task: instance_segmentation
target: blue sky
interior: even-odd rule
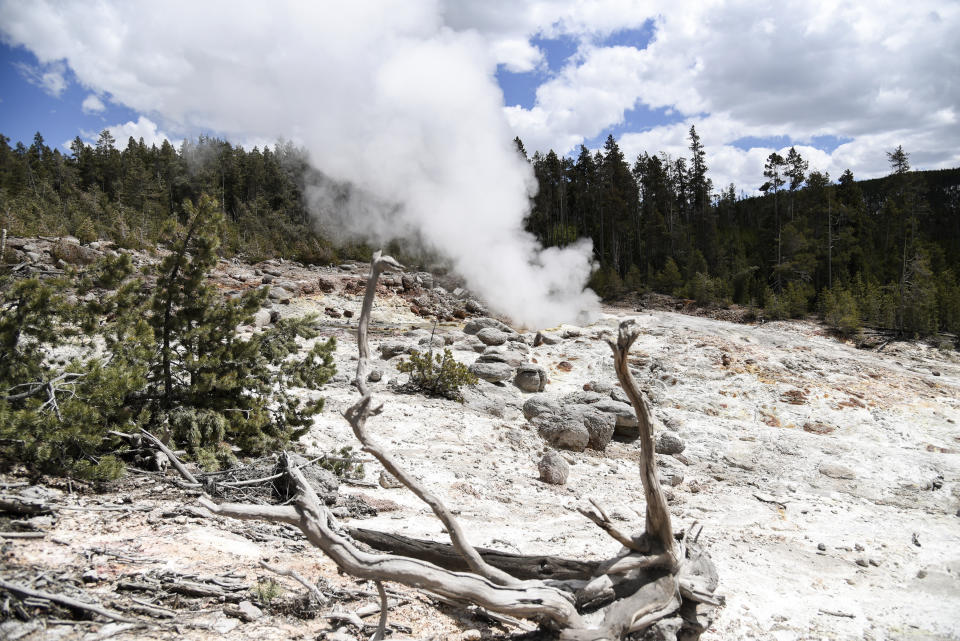
[[[78,135],[86,139],[94,138],[103,129],[117,124],[138,119],[138,114],[129,108],[101,99],[103,109],[98,111],[84,110],[83,103],[93,92],[84,88],[67,65],[41,65],[34,54],[23,47],[14,47],[0,42],[0,133],[11,139],[11,146],[20,140],[29,147],[36,132],[40,132],[49,146],[64,149],[63,143],[71,141]],[[44,84],[42,76],[44,72],[52,74]]]
[[[323,14],[288,2],[262,16],[262,5],[239,3],[236,13],[225,18],[212,8],[174,0],[163,13],[106,1],[89,10],[83,3],[22,3],[0,0],[0,133],[28,144],[38,129],[50,145],[61,145],[78,135],[92,142],[100,130],[109,127],[122,146],[129,134],[153,142],[208,133],[246,144],[284,137],[320,148],[339,128],[308,121],[310,112],[360,136],[371,123],[351,120],[368,108],[361,93],[355,106],[337,103],[335,93],[309,86],[315,76],[349,91],[411,52],[390,49],[393,36],[435,47],[448,47],[438,23],[465,37],[452,41],[470,55],[435,61],[449,77],[419,88],[418,106],[429,129],[433,108],[448,104],[447,88],[482,98],[481,86],[463,84],[479,72],[502,92],[500,120],[529,150],[575,155],[581,144],[596,150],[612,133],[629,160],[642,152],[687,155],[689,126],[696,126],[705,146],[711,175],[718,187],[732,182],[749,192],[761,182],[765,156],[795,145],[813,167],[837,176],[847,167],[864,179],[887,172],[885,152],[903,144],[916,168],[960,166],[960,88],[948,79],[960,75],[960,50],[954,34],[960,31],[960,4],[921,0],[906,7],[890,4],[883,13],[853,2],[785,2],[775,6],[747,6],[737,2],[624,4],[615,0],[538,2],[437,0],[407,2],[403,20],[379,18],[383,6],[360,4],[368,19],[344,22],[353,39],[384,57],[360,61],[361,54],[332,51],[342,70],[323,68],[325,43],[277,35],[261,28],[265,21],[289,32]],[[211,19],[233,23],[221,25],[222,37],[191,26]],[[258,99],[272,91],[290,108],[288,114]],[[285,61],[285,67],[263,67],[272,59]],[[387,121],[409,117],[388,112]],[[245,40],[230,36],[251,29]],[[231,86],[248,86],[233,96]]]

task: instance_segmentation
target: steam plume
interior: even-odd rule
[[[371,198],[350,205],[351,223],[374,240],[408,234],[449,258],[471,288],[483,296],[494,308],[533,328],[573,319],[596,304],[595,294],[582,290],[590,269],[591,246],[584,242],[562,249],[543,250],[521,227],[533,181],[530,169],[513,148],[487,43],[475,33],[453,31],[443,24],[441,6],[429,0],[382,0],[332,4],[197,2],[192,1],[162,3],[86,3],[8,2],[0,5],[0,24],[10,42],[27,46],[44,62],[65,58],[81,83],[160,121],[170,131],[212,130],[235,139],[291,139],[309,149],[311,164],[332,178],[351,183]],[[313,191],[314,204],[324,203],[325,194]]]

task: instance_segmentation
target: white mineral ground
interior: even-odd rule
[[[686,444],[687,465],[671,456],[658,456],[663,468],[684,475],[670,502],[675,528],[700,523],[727,601],[704,639],[958,639],[960,630],[960,354],[915,343],[891,343],[880,351],[859,350],[828,336],[814,323],[790,322],[744,325],[667,312],[643,312],[606,308],[600,319],[572,338],[534,348],[529,355],[549,372],[548,394],[578,391],[588,380],[615,382],[609,347],[595,336],[630,315],[645,329],[632,351],[641,386],[649,389],[657,428],[674,430]],[[461,518],[472,544],[519,552],[590,558],[609,557],[618,546],[574,509],[592,497],[608,506],[626,529],[642,527],[643,504],[635,444],[613,442],[606,452],[564,453],[571,466],[567,486],[548,486],[538,480],[537,463],[544,444],[519,411],[527,396],[514,387],[481,382],[465,404],[391,392],[387,381],[398,376],[395,359],[373,363],[385,376],[371,387],[385,410],[367,426]],[[126,545],[145,556],[164,556],[170,568],[195,572],[235,570],[251,579],[267,574],[256,566],[259,559],[348,583],[318,551],[285,541],[250,541],[220,529],[215,520],[126,517],[74,512],[64,516],[52,534],[73,547],[38,541],[19,542],[17,562],[49,566],[76,560],[77,546]],[[355,442],[340,413],[356,400],[357,392],[348,382],[356,366],[356,344],[350,327],[359,312],[360,297],[336,293],[301,297],[278,307],[284,316],[333,308],[355,311],[354,319],[330,320],[328,335],[337,335],[338,379],[324,388],[327,405],[303,443],[309,453],[324,453]],[[447,541],[439,522],[407,490],[343,486],[341,490],[395,502],[402,507],[352,525]],[[229,639],[309,638],[320,623],[273,616],[245,625],[213,614]],[[430,327],[399,298],[378,296],[373,317],[372,348],[385,338],[401,338],[407,330]],[[418,602],[390,616],[414,629],[413,637],[457,638],[463,623]],[[462,338],[461,325],[443,324],[436,331]],[[470,364],[476,352],[453,350],[457,360]],[[376,482],[380,467],[366,464],[366,479]],[[184,630],[185,638],[203,638],[211,632]],[[157,484],[157,501],[170,488]]]

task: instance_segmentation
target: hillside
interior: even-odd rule
[[[894,342],[877,351],[854,349],[809,322],[734,323],[661,311],[643,312],[606,306],[593,325],[549,329],[550,342],[534,346],[531,333],[513,346],[545,370],[549,379],[542,397],[596,402],[585,389],[615,389],[609,349],[599,338],[625,317],[635,317],[644,330],[633,350],[633,369],[651,404],[659,432],[674,434],[685,446],[682,452],[657,458],[676,527],[699,527],[716,563],[726,604],[703,639],[861,638],[957,638],[960,492],[960,357],[914,342]],[[57,611],[22,623],[15,612],[2,625],[6,639],[140,638],[239,639],[336,638],[352,638],[356,631],[341,619],[330,621],[295,596],[306,594],[302,585],[261,568],[258,561],[295,569],[335,598],[335,612],[376,601],[372,587],[337,574],[335,567],[290,527],[212,517],[196,505],[197,490],[179,489],[173,471],[163,474],[136,472],[101,487],[46,478],[48,502],[63,506],[52,515],[25,519],[43,538],[5,540],[2,580],[85,597],[141,622],[63,624]],[[563,452],[570,471],[565,486],[538,481],[537,464],[545,443],[523,413],[531,395],[508,383],[481,382],[466,392],[463,404],[398,391],[397,356],[384,360],[378,351],[374,365],[383,375],[372,389],[385,408],[369,425],[409,469],[455,510],[476,545],[523,553],[546,553],[576,558],[603,558],[616,551],[613,542],[574,510],[591,497],[607,505],[625,529],[643,529],[636,443],[615,439],[602,451]],[[335,336],[338,375],[322,389],[328,403],[300,443],[308,456],[321,456],[356,443],[340,413],[358,398],[349,382],[357,354],[354,332],[364,265],[314,269],[276,261],[257,265],[221,261],[214,280],[227,289],[270,283],[325,283],[325,290],[274,298],[268,309],[275,319],[317,311],[324,318],[321,338]],[[407,491],[380,486],[380,466],[365,459],[361,478],[341,482],[335,512],[347,525],[445,541],[439,522]],[[417,591],[398,588],[389,621],[395,638],[501,638],[518,629],[494,623],[475,612],[441,604]],[[412,298],[396,277],[378,295],[372,318],[374,350],[386,342],[404,349],[431,341],[432,326],[421,315],[424,304],[464,305],[465,293],[425,288]],[[470,365],[484,347],[453,317],[435,330],[460,361]],[[281,584],[280,595],[258,601],[261,614],[243,618],[235,602],[263,595],[269,579]],[[3,494],[23,494],[27,480],[13,472],[3,477]],[[226,593],[226,601],[175,587],[199,583]],[[227,498],[258,500],[256,492],[236,489]],[[261,461],[244,477],[270,469]],[[253,326],[242,329],[248,336],[264,330]]]

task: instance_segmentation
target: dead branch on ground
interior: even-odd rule
[[[387,604],[381,581],[391,581],[427,590],[446,600],[478,606],[494,613],[533,620],[565,641],[614,641],[645,629],[666,618],[681,618],[677,640],[695,640],[710,622],[697,613],[698,604],[717,605],[715,567],[696,541],[687,541],[683,533],[674,534],[666,500],[656,474],[653,429],[648,408],[628,368],[628,352],[640,332],[632,321],[621,323],[616,341],[610,341],[616,372],[638,418],[641,450],[640,471],[646,505],[646,532],[627,534],[614,525],[599,502],[580,512],[624,546],[624,552],[601,563],[540,557],[526,557],[473,548],[458,520],[442,501],[396,461],[389,451],[374,439],[366,423],[381,412],[365,382],[370,363],[367,330],[379,275],[385,270],[402,268],[394,259],[375,253],[358,324],[358,367],[354,383],[362,397],[343,414],[366,452],[431,508],[450,534],[452,546],[358,529],[345,533],[286,453],[281,459],[297,494],[291,505],[278,506],[216,504],[205,496],[199,501],[212,512],[229,517],[287,523],[297,527],[347,574],[376,582],[383,605]],[[356,546],[355,537],[389,553],[368,553]],[[385,628],[387,607],[382,607],[378,638]]]

